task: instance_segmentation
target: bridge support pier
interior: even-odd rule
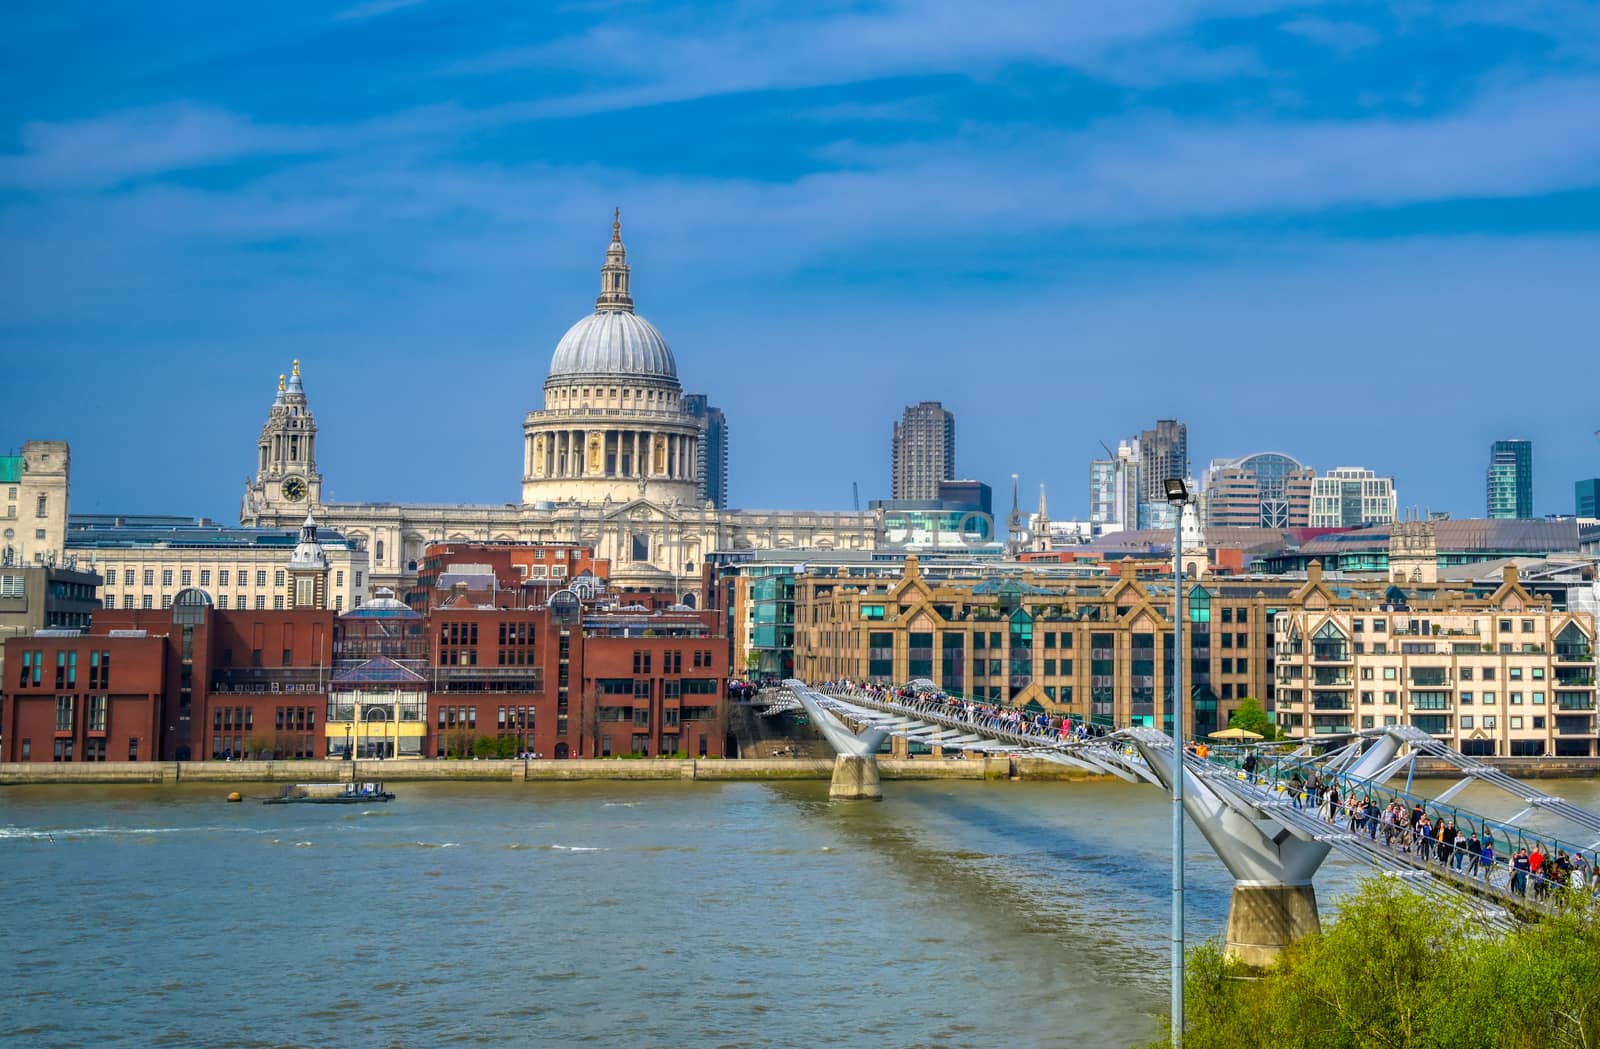
[[[1314,886],[1310,883],[1294,885],[1267,885],[1238,882],[1234,887],[1225,936],[1225,952],[1229,958],[1254,967],[1269,967],[1290,944],[1320,929]]]
[[[879,770],[875,756],[871,755],[864,756],[840,754],[836,756],[829,792],[829,800],[882,800]]]

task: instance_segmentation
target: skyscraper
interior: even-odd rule
[[[1600,478],[1575,481],[1575,515],[1582,518],[1595,518],[1600,517]]]
[[[939,481],[954,479],[955,451],[955,423],[953,414],[936,401],[926,401],[906,408],[902,421],[896,423],[893,430],[891,494],[894,499],[937,499]]]
[[[710,502],[714,508],[722,509],[727,507],[728,449],[728,427],[724,413],[719,409],[709,405],[705,394],[685,394],[682,403],[686,412],[698,420],[700,427],[700,439],[696,448],[696,463],[698,474],[697,497],[701,503]]]
[[[1142,431],[1139,439],[1140,461],[1138,485],[1138,528],[1171,527],[1171,507],[1166,498],[1165,481],[1172,478],[1188,478],[1187,425],[1173,420],[1158,420],[1154,429]]]
[[[1278,452],[1263,452],[1237,459],[1212,461],[1204,479],[1202,493],[1206,525],[1211,526],[1258,526],[1276,528],[1305,527],[1309,521],[1314,472],[1293,458]]]
[[[1533,467],[1531,441],[1520,439],[1507,439],[1494,442],[1491,447],[1491,458],[1487,473],[1487,516],[1491,518],[1524,519],[1533,517],[1532,483]]]
[[[1137,528],[1139,493],[1139,440],[1135,439],[1121,442],[1114,456],[1091,461],[1090,522],[1095,534],[1104,534]]]

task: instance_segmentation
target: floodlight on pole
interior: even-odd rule
[[[1185,773],[1184,730],[1184,681],[1185,651],[1183,631],[1183,570],[1182,555],[1183,511],[1190,498],[1185,481],[1181,477],[1164,479],[1164,490],[1174,510],[1173,583],[1173,611],[1174,645],[1172,666],[1171,733],[1174,754],[1172,780],[1172,901],[1171,928],[1171,1043],[1174,1049],[1181,1049],[1184,1030],[1184,882],[1183,851],[1184,831],[1183,786]]]

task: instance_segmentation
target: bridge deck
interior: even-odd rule
[[[1567,888],[1528,895],[1526,879],[1521,893],[1513,891],[1514,873],[1507,855],[1471,874],[1449,863],[1426,858],[1398,843],[1385,843],[1383,832],[1362,821],[1352,829],[1348,808],[1329,817],[1297,804],[1295,797],[1267,776],[1248,776],[1226,762],[1189,755],[1183,760],[1187,771],[1241,808],[1277,823],[1301,839],[1322,842],[1343,856],[1401,880],[1427,895],[1470,905],[1486,923],[1499,926],[1565,905]],[[808,696],[821,707],[894,736],[954,749],[1024,754],[1113,774],[1132,782],[1160,782],[1131,741],[1133,731],[1147,737],[1145,744],[1170,747],[1170,742],[1152,730],[1112,730],[1083,739],[1065,739],[1018,724],[1010,712],[978,714],[970,706],[937,699],[896,697],[859,690],[824,692],[807,688]],[[1532,809],[1548,812],[1583,827],[1600,830],[1600,815],[1535,789],[1447,747],[1423,733],[1410,730],[1401,735],[1414,752],[1444,759],[1467,773],[1470,780],[1491,783],[1518,796]],[[1362,780],[1330,768],[1328,773],[1361,790],[1400,794],[1381,785],[1404,760]],[[1452,811],[1485,825],[1506,825],[1452,805]],[[1405,793],[1431,807],[1437,802]],[[1470,856],[1462,855],[1462,868],[1470,868]],[[791,695],[778,701],[799,705]]]

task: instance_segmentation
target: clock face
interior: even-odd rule
[[[285,498],[291,501],[299,501],[305,497],[307,490],[306,482],[302,478],[296,477],[291,477],[282,482],[282,492]]]

